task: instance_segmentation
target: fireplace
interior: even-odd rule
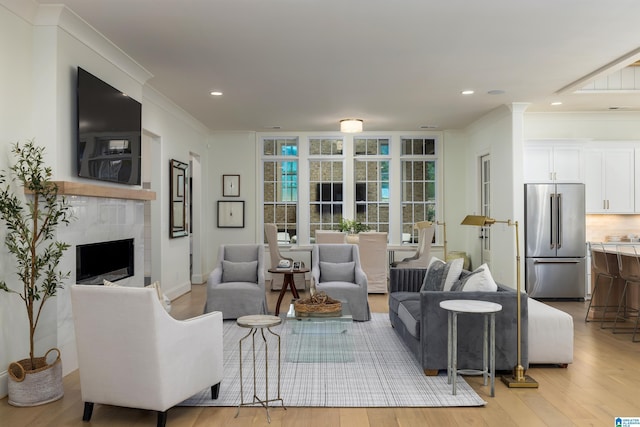
[[[79,245],[76,246],[76,283],[83,284],[102,284],[104,280],[113,281],[117,281],[134,275],[134,239],[125,239],[121,240],[111,241]]]

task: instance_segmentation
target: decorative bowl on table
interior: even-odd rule
[[[308,298],[301,299],[294,301],[294,309],[297,317],[320,317],[327,316],[325,317],[341,316],[342,304],[341,302],[330,297],[324,292],[321,292]]]

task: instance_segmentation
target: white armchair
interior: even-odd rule
[[[154,289],[138,287],[116,287],[85,285],[72,285],[71,297],[77,347],[81,394],[84,405],[83,421],[90,421],[95,403],[158,411],[158,426],[165,426],[168,409],[210,386],[213,399],[217,398],[223,374],[223,340],[222,313],[214,312],[184,321],[179,321],[171,317],[161,305]]]

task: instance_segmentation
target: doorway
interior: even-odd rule
[[[491,163],[490,154],[480,156],[480,210],[482,216],[491,217]],[[480,233],[481,245],[481,264],[485,263],[490,264],[491,258],[491,232],[490,227],[481,227]]]

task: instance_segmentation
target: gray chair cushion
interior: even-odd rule
[[[355,262],[349,262],[337,263],[320,261],[320,282],[347,282],[351,283],[355,282]]]
[[[258,263],[257,261],[240,262],[234,262],[223,260],[222,265],[223,270],[222,277],[222,282],[226,283],[231,282],[246,282],[257,283],[258,281],[257,267]]]

